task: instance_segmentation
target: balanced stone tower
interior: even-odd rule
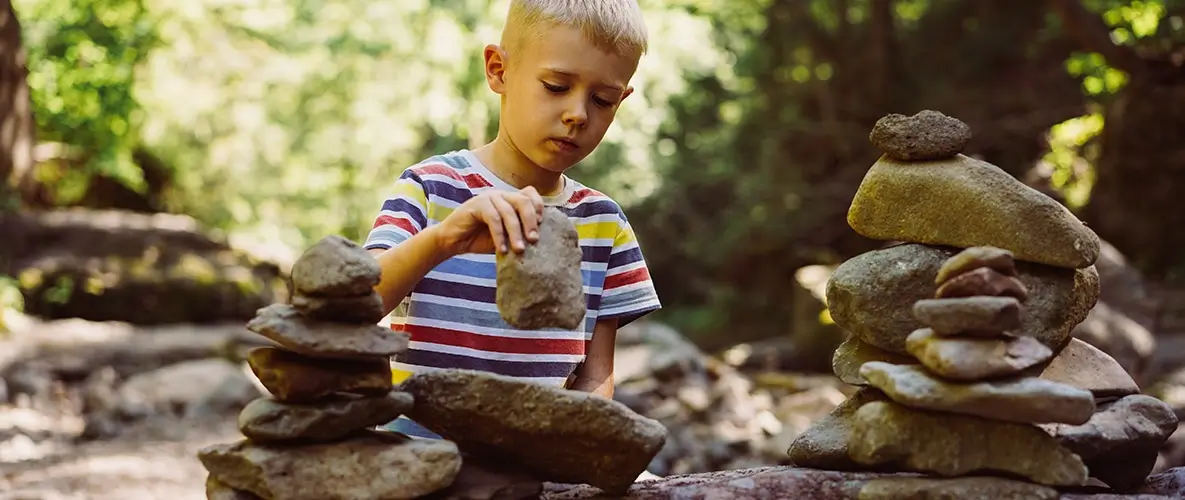
[[[474,370],[446,369],[417,373],[394,386],[389,359],[408,350],[409,334],[377,325],[383,314],[382,298],[373,290],[382,274],[375,259],[350,240],[330,235],[309,248],[292,267],[292,303],[262,307],[246,327],[276,344],[249,352],[248,365],[270,394],[245,405],[237,418],[243,440],[204,447],[197,456],[208,472],[207,497],[230,500],[442,499],[513,500],[540,498],[545,483],[588,484],[611,496],[624,494],[666,443],[667,430],[659,421],[640,415],[619,402],[595,395]],[[504,319],[523,328],[578,328],[587,312],[579,268],[580,254],[575,227],[557,209],[546,210],[538,242],[520,256],[498,257],[498,306]],[[444,438],[426,441],[374,428],[405,415]]]
[[[1155,464],[1158,449],[1177,427],[1177,418],[1167,404],[1146,395],[1112,357],[1070,335],[1098,300],[1100,283],[1094,264],[1100,253],[1100,239],[1066,208],[992,164],[961,154],[971,135],[967,124],[929,109],[912,116],[888,115],[876,123],[869,140],[885,153],[868,171],[848,211],[848,225],[861,235],[895,244],[857,256],[839,265],[827,286],[827,301],[833,318],[849,335],[833,356],[833,370],[840,379],[861,389],[796,439],[787,452],[796,466],[835,470],[921,473],[926,480],[899,478],[903,489],[970,490],[993,497],[1058,498],[1058,491],[1085,486],[1092,477],[1121,492],[1140,486]]]
[[[450,486],[461,467],[461,455],[454,442],[411,440],[401,435],[370,430],[412,410],[413,395],[393,387],[389,358],[407,349],[408,335],[377,325],[383,315],[382,299],[373,289],[381,277],[377,262],[354,242],[332,235],[313,245],[295,262],[291,274],[293,296],[290,304],[273,304],[260,309],[246,326],[279,346],[256,348],[248,354],[248,365],[270,394],[250,402],[240,412],[237,423],[245,439],[232,443],[211,445],[199,451],[198,457],[208,472],[207,493],[208,498],[247,499],[284,499],[416,498]]]

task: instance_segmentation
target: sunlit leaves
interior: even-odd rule
[[[88,177],[95,174],[111,177],[134,189],[143,188],[142,173],[132,160],[131,153],[137,142],[139,103],[134,89],[137,67],[157,41],[154,25],[146,17],[141,0],[19,0],[14,3],[23,24],[25,48],[28,54],[29,82],[39,140],[68,144],[66,157],[57,159],[62,181],[56,194],[61,202],[68,202],[80,195]]]
[[[1065,197],[1067,205],[1072,209],[1082,208],[1089,200],[1089,196],[1094,183],[1094,171],[1091,165],[1095,156],[1088,146],[1095,137],[1103,130],[1103,119],[1101,114],[1093,113],[1081,117],[1070,119],[1051,128],[1049,135],[1050,150],[1043,159],[1047,167],[1051,169],[1050,180],[1053,187]]]

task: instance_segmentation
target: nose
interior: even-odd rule
[[[583,128],[587,123],[588,116],[587,111],[587,104],[584,99],[576,98],[569,100],[562,116],[563,123],[569,127]]]

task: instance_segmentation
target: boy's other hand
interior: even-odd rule
[[[538,241],[538,227],[544,207],[542,198],[533,187],[528,186],[517,192],[489,190],[467,200],[436,226],[439,244],[450,255],[469,253],[506,253],[511,250],[523,252],[527,244]]]

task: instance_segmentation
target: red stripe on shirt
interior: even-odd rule
[[[613,275],[606,276],[603,288],[606,290],[641,282],[649,279],[649,274],[646,267],[639,267],[639,268]]]
[[[475,334],[462,331],[408,324],[403,326],[403,330],[409,333],[412,341],[452,346],[491,352],[526,354],[563,354],[584,355],[586,342],[582,339],[548,339],[497,337]]]
[[[482,177],[476,174],[472,174],[462,175],[454,169],[446,165],[434,164],[430,164],[415,168],[415,172],[420,175],[429,174],[442,175],[464,183],[471,189],[475,188],[492,187],[492,185]]]
[[[405,218],[388,215],[381,215],[376,218],[374,226],[375,228],[385,225],[393,225],[413,235],[417,233],[417,229],[410,221]]]

